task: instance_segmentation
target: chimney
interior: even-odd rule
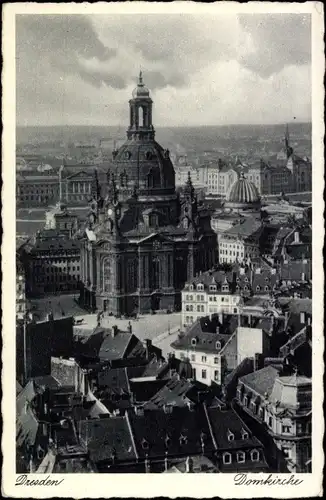
[[[118,327],[117,325],[113,325],[112,327],[111,334],[113,338],[118,334]]]
[[[143,341],[143,345],[146,351],[146,359],[148,360],[150,356],[150,350],[152,345],[152,341],[150,339],[146,339]]]
[[[168,469],[168,453],[166,450],[165,454],[164,467],[166,472]]]
[[[294,241],[295,243],[299,243],[300,241],[299,232],[297,231],[295,231],[294,236]]]
[[[306,318],[305,312],[300,312],[300,322],[301,324],[305,324]]]
[[[193,462],[192,458],[188,456],[186,460],[186,473],[193,473]]]

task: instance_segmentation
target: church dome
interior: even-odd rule
[[[150,95],[149,89],[144,85],[142,77],[142,72],[140,71],[138,83],[136,88],[133,90],[132,95],[133,98],[140,98],[144,97],[148,98]]]
[[[260,205],[260,198],[259,193],[255,185],[251,182],[246,179],[243,172],[240,177],[231,187],[227,195],[226,201],[226,205],[230,208],[237,208],[248,209],[253,208]]]
[[[247,180],[243,174],[241,174],[241,177],[232,185],[230,190],[227,196],[227,202],[246,204],[247,203],[257,203],[260,199],[258,191],[255,185],[251,182]]]
[[[140,72],[137,86],[129,103],[130,111],[130,123],[127,132],[127,139],[123,145],[115,152],[110,170],[114,176],[120,195],[129,196],[136,191],[140,195],[175,195],[175,174],[169,151],[155,141],[155,131],[152,122],[152,108],[153,102],[149,95],[149,91],[143,82],[142,72]]]

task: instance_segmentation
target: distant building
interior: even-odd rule
[[[311,379],[297,374],[289,376],[282,376],[276,368],[269,366],[258,371],[240,378],[237,390],[237,400],[244,411],[257,421],[266,425],[267,431],[274,441],[277,447],[283,454],[289,472],[311,472],[311,458],[312,453],[311,442],[311,412],[312,406]]]
[[[221,160],[220,159],[216,165],[209,165],[205,167],[207,174],[207,194],[217,195],[222,197],[226,197],[232,185],[238,180],[239,176],[239,172],[234,168]]]
[[[23,245],[18,247],[16,251],[16,314],[18,319],[24,318],[26,313],[27,308],[26,291],[26,272],[23,255],[24,256]]]
[[[58,214],[57,224],[64,219],[67,226],[62,232],[56,229],[45,229],[38,232],[33,242],[30,242],[25,248],[25,254],[27,285],[27,292],[29,296],[35,296],[49,293],[64,292],[71,292],[79,290],[80,278],[80,248],[78,240],[70,238],[71,228],[74,224],[74,218],[66,217],[67,216]]]

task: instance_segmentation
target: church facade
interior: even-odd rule
[[[198,273],[209,269],[216,263],[217,247],[216,235],[211,227],[209,212],[198,204],[193,185],[189,176],[181,199],[175,191],[175,174],[168,150],[162,148],[155,140],[155,132],[152,122],[152,101],[148,88],[144,85],[141,72],[138,83],[129,102],[130,118],[126,141],[117,151],[113,151],[113,163],[107,174],[106,182],[100,184],[95,171],[92,187],[92,199],[87,225],[81,243],[81,304],[90,309],[116,315],[131,315],[159,310],[181,310],[181,291],[185,283]]]

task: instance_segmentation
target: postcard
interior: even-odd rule
[[[322,495],[323,443],[323,294],[324,84],[323,3],[221,2],[165,2],[27,3],[4,4],[3,14],[2,257],[3,392],[2,493],[11,498],[84,498],[139,497],[304,498]]]

